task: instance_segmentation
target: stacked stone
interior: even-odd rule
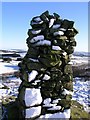
[[[19,92],[18,99],[21,106],[22,104],[22,109],[27,109],[27,111],[23,113],[21,114],[26,118],[30,118],[34,119],[46,114],[53,113],[62,112],[66,109],[70,109],[73,90],[73,78],[72,67],[70,64],[70,59],[71,55],[74,51],[74,47],[76,46],[76,42],[74,38],[74,36],[78,33],[76,29],[73,27],[74,23],[73,21],[70,21],[66,19],[61,19],[59,15],[55,13],[52,14],[54,15],[50,15],[48,11],[47,11],[38,16],[32,18],[31,23],[30,23],[32,27],[33,28],[28,30],[28,36],[27,41],[28,49],[27,53],[19,65],[20,69],[20,77],[22,81],[22,82],[19,88]],[[38,114],[33,115],[25,116],[25,115],[28,110],[30,113],[33,109],[33,111],[38,111]]]

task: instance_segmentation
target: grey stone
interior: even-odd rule
[[[53,15],[51,15],[50,16],[49,11],[46,11],[40,15],[33,18],[32,19],[30,23],[32,29],[29,29],[27,33],[29,37],[26,40],[26,44],[27,42],[28,49],[27,53],[21,62],[22,63],[19,63],[21,77],[20,75],[22,82],[19,88],[19,93],[18,98],[24,107],[25,105],[25,103],[23,103],[24,99],[25,93],[24,93],[27,88],[33,88],[40,89],[42,100],[42,104],[41,115],[43,114],[50,113],[54,113],[58,112],[63,111],[66,109],[70,109],[71,103],[72,95],[68,94],[70,92],[68,91],[73,91],[73,76],[72,67],[69,63],[71,59],[70,55],[74,52],[74,48],[76,45],[75,36],[78,32],[74,27],[74,21],[72,21],[65,19],[64,20],[60,18],[60,17],[57,13],[53,13]],[[45,107],[43,100],[50,98],[51,100],[52,101],[56,99],[59,99],[57,103],[57,106],[60,106],[60,109],[53,110],[53,108]],[[31,70],[36,70],[38,73],[39,74],[35,76],[34,80],[30,81],[29,80],[29,74],[33,71]],[[66,90],[67,92],[65,93],[64,91]],[[46,77],[46,81],[45,79]]]

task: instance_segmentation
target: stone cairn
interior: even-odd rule
[[[73,27],[74,23],[73,21],[70,21],[66,19],[61,19],[59,15],[57,13],[53,13],[53,15],[50,15],[48,11],[43,12],[40,16],[33,17],[30,24],[32,28],[28,30],[28,36],[27,40],[28,50],[25,56],[21,62],[19,63],[20,71],[20,79],[22,80],[21,84],[19,88],[18,101],[19,102],[20,114],[19,118],[25,119],[30,118],[30,119],[43,118],[47,118],[48,113],[49,114],[64,113],[66,109],[67,110],[70,110],[72,96],[73,90],[73,78],[72,67],[70,63],[71,55],[74,51],[74,47],[76,46],[76,42],[74,38],[74,36],[78,33],[76,29]]]

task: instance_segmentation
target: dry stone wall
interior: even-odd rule
[[[21,111],[19,116],[23,119],[28,118],[34,119],[39,118],[43,118],[50,114],[53,115],[60,112],[59,117],[60,118],[67,118],[68,116],[64,114],[65,110],[70,110],[71,102],[73,91],[73,78],[72,67],[70,63],[71,54],[74,52],[74,48],[76,45],[75,36],[78,32],[74,27],[74,22],[66,19],[61,19],[59,15],[57,13],[53,13],[53,15],[50,15],[48,11],[43,12],[40,16],[33,17],[30,23],[30,24],[32,28],[28,30],[28,37],[26,41],[28,46],[28,50],[25,56],[21,62],[19,63],[20,71],[20,77],[22,81],[22,82],[19,88],[19,92],[18,99]]]

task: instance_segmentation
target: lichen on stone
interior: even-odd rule
[[[57,13],[53,13],[53,15],[49,15],[49,11],[46,11],[39,16],[33,17],[30,23],[30,24],[32,28],[28,30],[27,35],[28,33],[28,37],[26,40],[26,44],[27,42],[28,49],[27,53],[19,65],[20,69],[21,76],[20,77],[22,81],[22,82],[19,88],[18,100],[21,106],[22,104],[24,108],[28,108],[27,107],[32,109],[31,106],[27,106],[26,102],[28,98],[29,94],[30,94],[34,101],[35,96],[34,92],[32,95],[30,91],[26,97],[26,90],[28,89],[32,91],[34,89],[40,89],[40,93],[42,98],[41,102],[37,96],[37,102],[35,102],[40,104],[33,104],[33,107],[40,106],[41,106],[41,112],[39,115],[53,113],[62,112],[67,109],[70,109],[71,105],[72,94],[71,94],[73,90],[73,78],[72,67],[69,63],[71,59],[70,55],[74,52],[74,47],[76,46],[76,42],[74,38],[75,36],[78,32],[74,27],[74,21],[69,20],[65,19],[61,19],[61,18]],[[43,102],[44,100],[50,98],[51,100],[50,105],[54,106],[55,107],[45,107],[45,106]],[[51,101],[59,99],[56,105]],[[34,117],[38,117],[38,115],[33,117],[36,118]],[[32,116],[29,118],[33,118]]]

